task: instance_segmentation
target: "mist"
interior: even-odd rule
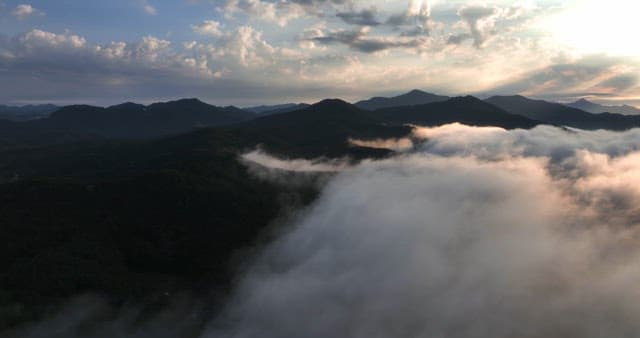
[[[402,147],[402,151],[388,159],[348,164],[342,161],[308,161],[279,159],[258,151],[241,156],[256,174],[268,179],[279,176],[285,181],[290,171],[331,173],[322,180],[321,194],[313,204],[291,215],[283,232],[248,263],[222,313],[209,319],[196,332],[179,330],[194,308],[182,305],[166,311],[180,315],[151,318],[142,329],[133,325],[117,326],[118,331],[105,331],[107,324],[91,326],[85,336],[153,336],[145,327],[169,337],[428,337],[532,337],[640,337],[640,290],[636,287],[640,277],[640,151],[640,129],[626,132],[584,131],[542,126],[528,131],[454,124],[440,127],[415,129],[412,148]],[[81,318],[61,315],[24,329],[17,336],[43,337],[54,322],[67,337],[77,336],[77,327],[85,322]],[[123,315],[116,313],[104,321],[121,324]],[[377,139],[376,146],[398,144]],[[88,305],[80,303],[73,314]]]
[[[224,315],[212,323],[206,337],[623,337],[640,335],[640,293],[635,285],[640,278],[640,255],[638,221],[640,156],[636,151],[640,134],[638,130],[621,133],[599,131],[589,132],[542,126],[531,131],[468,127],[457,124],[434,128],[421,128],[416,131],[425,141],[412,150],[387,160],[364,163],[344,170],[329,182],[318,201],[293,223],[289,232],[274,243],[259,257],[241,281]]]

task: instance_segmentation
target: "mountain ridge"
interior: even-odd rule
[[[628,105],[619,105],[615,106],[607,105],[603,105],[589,101],[589,100],[583,98],[565,105],[574,108],[583,110],[587,112],[596,114],[601,113],[608,113],[626,115],[640,115],[640,110],[636,107]]]
[[[19,122],[33,120],[47,117],[55,111],[61,107],[51,104],[42,104],[40,105],[30,105],[18,106],[0,105],[0,119],[2,119]]]
[[[596,114],[590,113],[576,108],[568,107],[563,104],[531,99],[520,95],[512,96],[494,96],[484,101],[501,108],[510,113],[524,116],[541,121],[548,124],[560,125],[583,129],[595,129],[626,130],[640,126],[640,116],[605,113]]]
[[[531,128],[541,123],[540,122],[526,117],[510,113],[483,101],[475,97],[467,95],[467,96],[454,97],[444,101],[431,103],[422,105],[385,108],[370,112],[371,116],[387,123],[400,124],[415,124],[431,126],[457,122],[477,126],[494,126],[503,127],[508,129],[519,128]]]
[[[448,97],[426,92],[416,89],[414,89],[406,93],[392,97],[375,97],[365,100],[359,101],[353,104],[364,110],[375,110],[385,108],[405,106],[409,106],[425,104],[444,101],[450,98]]]

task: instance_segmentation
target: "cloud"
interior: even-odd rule
[[[298,159],[286,160],[274,157],[260,150],[255,150],[241,155],[241,159],[247,163],[255,164],[263,167],[281,171],[296,172],[337,172],[347,168],[349,164],[346,160],[329,160],[325,159],[309,160]]]
[[[634,91],[640,79],[637,74],[640,70],[637,63],[631,62],[626,62],[619,58],[601,55],[594,55],[575,59],[563,59],[554,64],[538,69],[527,72],[495,88],[489,93],[517,93],[555,100],[568,101],[576,97],[580,97],[586,94],[605,96],[622,96]]]
[[[387,149],[395,151],[405,151],[413,148],[415,143],[409,138],[402,138],[398,139],[380,139],[368,140],[350,139],[348,140],[349,144],[354,146],[381,149]]]
[[[33,7],[32,5],[28,4],[20,4],[16,6],[16,8],[12,11],[12,15],[20,20],[23,20],[33,16],[43,16],[46,14],[45,13]]]
[[[257,18],[264,21],[276,23],[280,26],[286,26],[290,21],[310,16],[313,17],[322,17],[326,16],[328,12],[334,12],[348,7],[353,8],[353,0],[293,0],[289,1],[283,0],[270,1],[260,0],[227,0],[225,6],[218,9],[228,17],[232,17],[237,13],[243,13],[251,18]],[[355,18],[350,18],[349,12],[344,12],[347,20],[358,20]]]
[[[499,12],[496,8],[480,6],[464,6],[457,13],[468,26],[469,33],[465,33],[449,36],[449,43],[458,44],[468,39],[473,39],[473,43],[475,47],[479,48],[483,46],[488,38],[494,32],[496,16]]]
[[[142,6],[144,11],[146,14],[154,16],[158,14],[157,11],[157,10],[153,5],[148,2],[148,0],[143,0],[142,2]]]
[[[305,8],[293,2],[271,2],[259,0],[228,0],[224,8],[222,10],[228,18],[239,12],[243,13],[253,18],[257,18],[264,21],[276,23],[280,26],[285,26],[292,20],[298,19],[306,14]]]
[[[316,42],[324,45],[343,44],[356,51],[367,53],[372,53],[395,48],[403,48],[412,49],[421,47],[425,44],[425,40],[415,37],[377,37],[368,35],[369,31],[366,26],[358,30],[339,30],[327,32],[322,32],[317,36],[309,38],[310,41]]]
[[[400,30],[402,36],[412,36],[429,35],[431,23],[431,3],[427,0],[410,0],[407,9],[402,13],[389,16],[385,23],[387,25],[391,27],[395,30]]]
[[[335,15],[346,23],[354,25],[367,26],[377,26],[382,23],[377,19],[377,13],[374,7],[370,9],[363,9],[359,11],[351,11],[339,12]]]
[[[13,86],[2,91],[0,98],[17,100],[21,98],[66,99],[65,95],[76,93],[76,99],[86,100],[95,96],[111,97],[117,102],[133,95],[149,96],[153,98],[163,95],[174,98],[181,95],[196,95],[206,98],[215,87],[225,97],[245,97],[249,94],[272,95],[278,84],[272,82],[268,88],[247,82],[250,73],[257,79],[253,70],[273,65],[273,71],[284,71],[288,61],[296,65],[299,56],[288,50],[274,47],[264,40],[262,33],[249,26],[243,26],[222,32],[214,43],[206,42],[186,43],[187,48],[153,36],[147,36],[135,42],[114,41],[106,44],[91,44],[84,37],[68,32],[59,34],[36,29],[10,38],[0,40],[0,69],[4,69],[3,78],[12,80]],[[214,25],[205,22],[205,26],[195,27],[212,34]],[[273,74],[262,72],[266,78],[274,78]],[[32,74],[25,78],[26,73]]]
[[[430,138],[419,151],[387,160],[367,163],[344,171],[328,184],[318,201],[291,225],[291,229],[264,251],[245,275],[224,315],[211,325],[205,337],[517,337],[609,337],[640,334],[640,326],[635,319],[640,313],[635,283],[640,276],[638,237],[640,190],[632,183],[640,179],[640,155],[629,146],[638,136],[637,130],[626,133],[568,132],[552,127],[523,131],[507,131],[496,128],[475,128],[456,125],[424,130]],[[568,152],[552,160],[558,142]],[[450,151],[441,151],[445,143]]]
[[[392,26],[426,26],[431,14],[431,8],[429,2],[424,0],[410,0],[407,9],[403,13],[390,16],[386,23]]]
[[[257,148],[256,150],[240,155],[239,159],[248,169],[249,173],[255,177],[273,183],[288,187],[296,187],[305,188],[314,187],[319,190],[337,173],[351,166],[351,160],[347,158],[337,159],[332,159],[320,158],[312,160],[300,159],[284,159],[273,156]]]
[[[215,37],[219,37],[223,35],[220,22],[215,21],[211,20],[207,20],[202,23],[198,25],[193,25],[192,28],[195,32],[203,35],[207,35]]]
[[[18,52],[22,52],[25,54],[33,54],[37,52],[49,49],[60,51],[71,51],[85,48],[87,43],[86,39],[80,36],[68,33],[62,34],[57,34],[37,29],[34,29],[18,37],[13,41],[18,44],[17,46]]]
[[[610,61],[604,72],[581,71],[574,76],[560,74],[562,66],[578,62],[579,56],[574,56],[557,46],[530,21],[549,14],[551,4],[539,2],[490,2],[488,6],[470,5],[457,1],[391,1],[371,3],[338,1],[226,0],[222,1],[200,1],[197,6],[217,6],[213,17],[206,20],[200,18],[176,28],[171,36],[157,26],[151,35],[171,42],[152,65],[144,65],[129,49],[141,42],[139,38],[125,39],[107,36],[104,41],[91,40],[82,32],[51,31],[58,35],[75,35],[87,40],[84,50],[41,50],[41,56],[21,53],[19,43],[6,34],[0,39],[0,70],[11,85],[0,88],[0,100],[22,105],[26,99],[41,102],[51,100],[67,103],[98,101],[102,104],[114,104],[126,99],[141,101],[172,99],[182,95],[193,96],[197,93],[205,99],[224,104],[248,105],[294,101],[311,101],[338,96],[348,100],[357,100],[376,95],[386,95],[418,87],[448,95],[468,94],[518,93],[554,99],[552,91],[561,92],[561,98],[580,93],[600,93],[618,99],[639,97],[639,90],[635,78],[638,73],[637,60],[622,58]],[[51,88],[61,80],[69,83],[57,98]],[[235,82],[233,91],[223,89],[222,80]],[[97,57],[94,48],[111,54],[109,58]],[[133,3],[142,13],[143,1],[139,0]]]

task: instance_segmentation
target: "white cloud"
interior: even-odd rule
[[[59,50],[66,50],[71,51],[80,49],[85,47],[87,43],[86,39],[80,36],[68,33],[62,34],[57,34],[37,29],[34,29],[17,38],[20,43],[20,48],[24,48],[28,51],[41,50],[49,48]]]
[[[152,4],[147,1],[149,0],[143,0],[142,5],[144,10],[146,14],[154,16],[157,15],[157,10]]]
[[[16,8],[12,11],[12,15],[19,19],[19,20],[23,20],[28,18],[32,16],[43,16],[45,13],[33,7],[32,5],[28,4],[20,4],[16,6]]]
[[[640,236],[640,190],[636,183],[640,176],[639,154],[629,145],[638,140],[639,130],[623,133],[569,132],[549,127],[528,131],[447,126],[425,130],[429,138],[419,151],[382,161],[370,162],[345,170],[328,184],[315,204],[293,219],[291,227],[258,257],[240,283],[232,303],[204,337],[533,337],[597,338],[640,334],[638,321],[640,293],[635,286],[640,273],[636,262],[640,257],[637,240]],[[567,151],[557,154],[558,144]]]
[[[312,1],[279,1],[273,2],[261,0],[227,0],[226,5],[219,10],[224,12],[227,17],[232,17],[238,13],[243,13],[251,18],[256,18],[263,21],[275,23],[280,26],[286,26],[290,21],[301,18],[311,12],[316,12],[316,4]]]
[[[223,35],[220,22],[211,20],[207,20],[197,25],[192,25],[192,29],[196,32],[203,35],[207,35],[215,37],[219,37]]]

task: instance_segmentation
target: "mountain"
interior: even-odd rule
[[[15,121],[25,121],[43,118],[48,117],[52,113],[60,107],[50,104],[45,104],[43,105],[36,105],[16,106],[12,106],[0,105],[0,119]]]
[[[111,299],[122,302],[138,299],[167,299],[164,295],[203,291],[222,298],[226,295],[235,271],[234,258],[256,245],[271,223],[292,203],[306,205],[318,195],[312,181],[304,185],[281,185],[256,178],[238,161],[238,155],[259,145],[282,156],[293,157],[341,156],[376,157],[388,155],[391,151],[349,146],[348,138],[400,137],[411,133],[411,128],[403,126],[385,126],[355,106],[340,100],[326,100],[299,111],[266,116],[236,124],[200,129],[183,134],[148,140],[107,140],[21,149],[0,150],[0,248],[0,285],[2,302],[15,311],[0,317],[0,327],[39,317],[53,304],[75,295],[90,292],[106,295]],[[162,111],[173,112],[172,104],[147,107],[129,103],[105,109],[83,106],[68,107],[52,118],[75,121],[74,129],[97,117],[106,125],[122,118],[129,112],[146,119],[140,111],[161,116]]]
[[[365,110],[374,110],[391,107],[408,106],[419,105],[444,101],[450,97],[433,94],[418,90],[413,90],[405,94],[394,97],[386,98],[388,97],[376,97],[355,103],[356,106]]]
[[[251,112],[256,114],[263,115],[269,115],[289,112],[303,109],[309,107],[310,105],[305,103],[301,103],[297,104],[293,103],[287,103],[289,104],[271,105],[264,105],[252,107],[244,108],[243,110]]]
[[[366,139],[399,137],[407,135],[411,132],[411,128],[403,126],[385,126],[366,112],[351,104],[337,99],[327,99],[300,110],[261,117],[229,127],[238,135],[243,138],[248,138],[266,146],[268,150],[290,156],[295,156],[311,158],[321,156],[337,157],[348,155],[355,157],[377,156],[389,152],[379,150],[358,148],[348,144],[348,138],[359,138]]]
[[[30,125],[26,123],[0,119],[0,150],[15,148],[20,149],[37,146],[63,144],[79,142],[94,141],[102,138],[98,135],[88,133],[60,130],[51,130]]]
[[[635,116],[605,113],[597,114],[593,114],[579,109],[568,107],[564,105],[540,100],[535,100],[517,95],[515,96],[495,96],[488,99],[486,101],[511,113],[520,115],[550,124],[562,125],[582,129],[596,129],[625,130],[640,126],[640,116]]]
[[[629,105],[610,106],[606,105],[602,105],[589,101],[585,99],[581,99],[572,103],[566,104],[567,106],[578,109],[595,114],[608,112],[609,113],[619,114],[626,115],[640,115],[640,109]]]
[[[160,103],[155,103],[148,106],[132,103],[126,103],[105,108],[83,105],[65,106],[56,111],[48,118],[27,122],[23,125],[39,130],[58,131],[99,135],[103,137],[113,138],[144,139],[185,132],[202,127],[226,125],[241,122],[253,118],[255,114],[233,107],[218,107],[210,105],[196,99],[182,99],[182,100]]]
[[[202,129],[190,133],[153,140],[91,142],[4,151],[0,152],[0,263],[0,329],[39,317],[62,301],[79,294],[97,293],[117,302],[151,300],[150,304],[158,304],[174,294],[202,292],[202,296],[216,300],[226,294],[236,269],[233,257],[257,243],[259,234],[265,232],[284,206],[294,202],[305,204],[315,196],[315,189],[281,186],[254,178],[238,160],[238,154],[250,144],[221,129]]]
[[[511,114],[501,109],[472,96],[466,96],[464,97],[455,97],[443,102],[438,102],[422,105],[398,107],[381,109],[369,113],[369,115],[378,120],[386,123],[395,124],[414,124],[426,126],[433,126],[457,122],[470,125],[481,126],[497,126],[507,128],[531,128],[539,124],[539,122],[522,116]]]

